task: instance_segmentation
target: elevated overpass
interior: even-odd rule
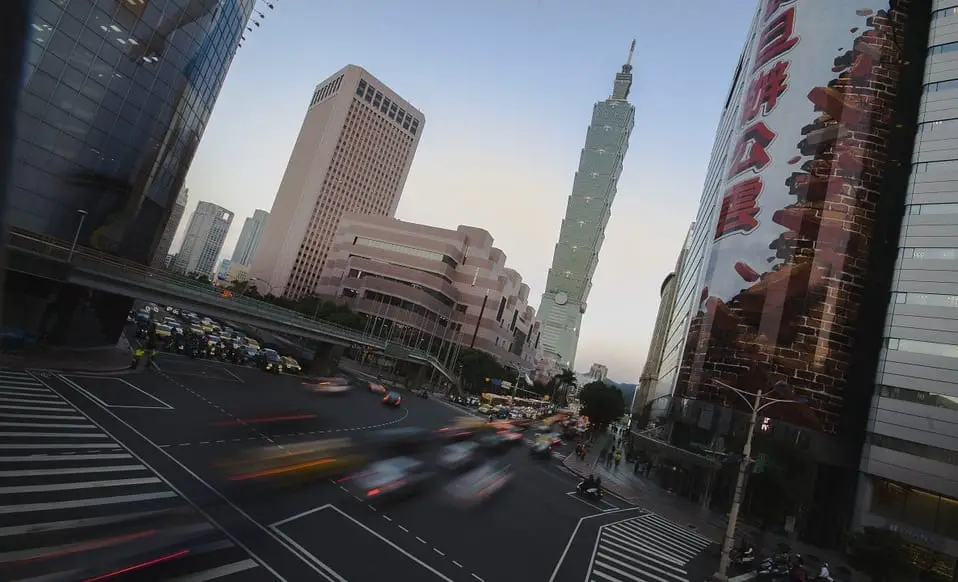
[[[324,346],[367,346],[396,358],[431,367],[451,382],[458,383],[458,379],[444,363],[431,354],[355,330],[318,319],[312,319],[298,312],[255,299],[238,295],[224,297],[221,292],[197,280],[152,268],[78,245],[72,252],[69,243],[10,228],[8,244],[8,270],[123,296],[192,311],[218,319],[247,324],[253,327],[317,342]]]

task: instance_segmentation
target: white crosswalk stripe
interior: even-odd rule
[[[689,577],[684,566],[713,542],[655,514],[648,514],[604,526],[600,530],[586,580],[590,582],[689,582]]]
[[[265,579],[258,563],[193,510],[176,492],[67,400],[25,371],[0,370],[0,525],[0,567],[4,572],[3,580],[45,579],[49,576],[72,579],[74,565],[54,559],[40,560],[36,557],[51,548],[62,548],[63,555],[72,555],[79,540],[89,540],[109,534],[111,527],[128,528],[139,523],[165,531],[184,530],[196,531],[190,556],[164,566],[170,569],[156,574],[162,579],[242,581]],[[74,574],[83,580],[89,576],[77,570]]]

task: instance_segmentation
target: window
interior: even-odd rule
[[[949,80],[943,81],[926,84],[924,88],[926,92],[931,92],[944,91],[949,90],[958,89],[958,79]]]
[[[958,15],[958,7],[951,7],[937,10],[932,13],[932,21],[935,22],[942,19],[954,17],[954,16]]]
[[[941,120],[922,123],[918,126],[918,133],[923,134],[927,132],[933,132],[942,129],[958,129],[958,119],[944,119],[946,120]]]
[[[928,50],[928,56],[932,56],[953,53],[958,51],[958,42],[952,42],[930,47]]]
[[[918,204],[908,205],[908,213],[911,215],[938,214],[958,214],[958,203],[940,203],[936,204]]]
[[[889,350],[899,350],[919,354],[953,358],[958,358],[958,345],[897,338],[885,338],[885,347]]]
[[[904,388],[893,386],[881,385],[879,388],[879,393],[881,397],[935,407],[958,411],[958,397],[935,393]]]
[[[899,253],[901,258],[921,260],[953,260],[958,259],[958,248],[913,248],[903,247]]]
[[[949,307],[958,308],[958,296],[954,295],[936,294],[928,294],[909,292],[898,292],[893,294],[893,299],[895,303],[900,304],[917,305],[937,307]]]
[[[871,433],[868,436],[868,441],[871,445],[947,464],[958,465],[958,451],[951,450],[879,434]]]

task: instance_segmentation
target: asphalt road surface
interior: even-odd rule
[[[506,457],[516,475],[509,487],[488,503],[467,511],[449,507],[430,492],[387,507],[371,507],[336,483],[324,482],[268,495],[226,482],[214,467],[217,462],[248,447],[354,434],[383,428],[415,426],[436,430],[464,412],[455,406],[435,399],[406,398],[399,409],[383,407],[376,396],[359,390],[341,398],[323,398],[303,390],[298,377],[269,375],[251,368],[161,354],[155,370],[118,377],[9,371],[0,372],[0,490],[0,524],[0,568],[8,555],[84,540],[103,530],[112,515],[175,505],[193,513],[197,528],[208,528],[210,551],[188,562],[178,560],[175,576],[195,575],[188,580],[324,580],[357,582],[387,580],[495,582],[568,580],[682,582],[693,579],[683,566],[706,548],[707,541],[675,524],[611,498],[594,504],[573,494],[578,478],[566,472],[557,459],[535,460],[520,446]],[[36,525],[66,523],[53,529]]]

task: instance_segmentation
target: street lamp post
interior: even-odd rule
[[[731,391],[741,398],[748,406],[751,412],[747,429],[746,441],[743,449],[725,536],[723,543],[720,562],[718,572],[713,577],[715,581],[724,582],[728,580],[727,574],[731,559],[731,551],[733,546],[738,516],[744,495],[746,477],[752,461],[751,457],[752,443],[759,412],[771,405],[790,403],[802,403],[804,399],[782,399],[769,397],[774,391],[789,387],[787,383],[783,381],[777,382],[772,390],[764,394],[761,389],[757,390],[752,400],[747,392],[719,381],[714,382],[719,385]]]
[[[68,262],[71,262],[72,260],[85,219],[88,214],[87,210],[79,209],[75,212],[79,215],[79,220],[73,241],[72,242],[68,257]]]

